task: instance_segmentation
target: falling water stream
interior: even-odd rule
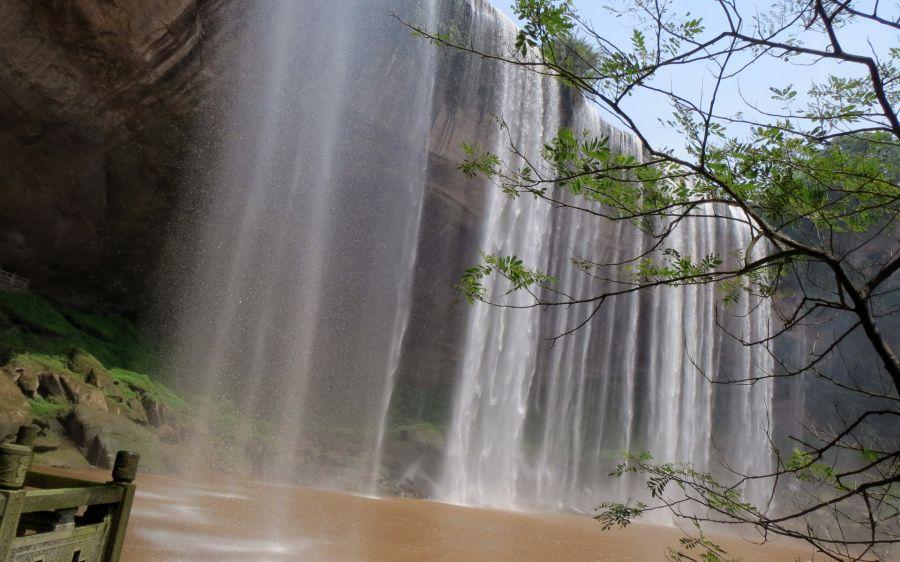
[[[456,330],[436,336],[447,368],[436,387],[449,387],[447,414],[441,422],[440,468],[427,474],[431,495],[450,502],[506,508],[588,509],[602,499],[635,493],[632,480],[611,481],[607,475],[624,450],[653,452],[660,459],[689,461],[708,469],[721,457],[740,470],[769,467],[765,436],[772,386],[725,387],[708,384],[703,376],[737,378],[772,366],[769,356],[744,349],[715,326],[718,313],[733,332],[757,338],[767,331],[767,310],[745,301],[723,313],[721,298],[710,287],[667,288],[612,300],[582,329],[552,345],[548,339],[577,325],[590,311],[583,308],[510,310],[480,305],[458,312],[412,315],[423,298],[417,286],[451,286],[464,268],[477,260],[476,249],[519,256],[530,265],[556,274],[563,291],[583,296],[609,287],[569,266],[573,255],[614,262],[641,252],[648,240],[628,223],[606,223],[526,198],[514,201],[478,182],[463,182],[453,168],[460,158],[459,143],[469,141],[504,154],[505,143],[492,116],[504,119],[518,147],[533,155],[562,125],[608,137],[614,151],[641,156],[637,141],[604,123],[595,111],[554,81],[492,62],[438,49],[409,33],[390,14],[453,33],[488,51],[506,52],[515,26],[484,0],[370,2],[366,0],[282,1],[249,4],[239,40],[244,44],[227,92],[208,117],[206,140],[197,158],[195,217],[180,263],[193,263],[177,304],[176,368],[205,398],[196,450],[202,452],[219,425],[237,423],[236,440],[214,445],[264,477],[371,493],[377,490],[388,457],[412,473],[425,470],[416,454],[398,460],[394,453],[408,434],[391,430],[402,399],[418,391],[413,359],[424,353],[409,341],[461,317]],[[671,245],[686,256],[724,253],[749,241],[741,224],[695,219],[676,230]],[[437,221],[435,209],[451,209],[459,221],[475,221],[474,234],[451,236],[449,223]],[[442,262],[454,275],[439,278],[422,264]],[[276,446],[266,449],[262,434],[275,438]]]
[[[235,407],[242,426],[234,451],[252,455],[255,425],[268,424],[283,444],[266,465],[275,477],[291,477],[298,464],[296,443],[319,437],[320,429],[337,428],[363,437],[353,452],[373,455],[386,408],[379,399],[395,370],[408,315],[413,259],[416,255],[433,72],[429,70],[434,54],[407,33],[399,33],[384,3],[342,0],[337,2],[289,1],[258,3],[249,7],[241,40],[246,43],[233,88],[212,125],[224,131],[211,152],[210,171],[203,179],[206,195],[193,256],[199,263],[181,304],[184,318],[179,331],[178,370],[196,380],[206,400],[204,420],[209,427],[221,422],[222,408]],[[407,15],[428,22],[428,5],[410,5]]]

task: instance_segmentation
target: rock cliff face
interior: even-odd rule
[[[203,128],[228,108],[227,93],[233,84],[240,34],[255,3],[245,0],[83,0],[39,2],[12,0],[0,4],[0,267],[30,278],[34,290],[76,307],[105,307],[136,313],[148,312],[151,298],[166,301],[163,287],[178,279],[178,258],[162,260],[171,230],[191,221],[190,188],[207,172],[203,154],[215,152],[221,131]],[[405,355],[404,372],[438,402],[445,402],[451,382],[448,378],[466,308],[455,304],[453,284],[464,267],[476,261],[484,192],[469,185],[455,167],[462,158],[459,142],[478,140],[486,131],[478,125],[491,109],[474,99],[468,109],[455,104],[452,87],[439,96],[428,161],[428,173],[423,220],[431,226],[422,240],[417,280],[413,323],[433,327],[410,335],[409,348],[422,351]],[[452,75],[464,62],[461,56],[452,56],[442,70],[441,84],[453,85]],[[359,108],[360,125],[389,134],[372,114]],[[453,3],[460,19],[471,18],[466,2]],[[169,265],[158,274],[163,260]]]
[[[125,308],[140,307],[142,291],[152,271],[163,227],[175,196],[191,119],[202,106],[208,86],[215,81],[216,70],[204,64],[204,51],[215,46],[225,29],[217,23],[233,4],[212,0],[80,0],[39,2],[12,0],[0,4],[0,266],[30,278],[35,288],[73,302],[102,303]]]
[[[223,141],[223,128],[212,127],[235,103],[228,97],[238,79],[241,37],[259,4],[252,0],[11,0],[0,4],[0,267],[30,278],[33,290],[76,308],[109,308],[132,313],[166,313],[167,287],[176,285],[188,264],[170,247],[191,236],[196,211],[191,199],[216,195],[191,192],[205,175],[216,172],[207,161]],[[411,322],[426,329],[411,331],[403,357],[401,411],[437,422],[446,419],[467,308],[455,302],[453,284],[466,265],[476,262],[484,192],[473,188],[455,168],[463,157],[459,144],[494,134],[494,127],[479,127],[493,108],[476,98],[457,104],[453,75],[466,65],[463,55],[448,55],[441,67],[443,91],[437,98],[428,158],[423,220],[430,228],[422,234]],[[389,118],[376,108],[356,107],[358,126],[381,140],[393,138]],[[471,15],[467,2],[451,2],[444,9],[459,11],[451,15],[467,26]],[[15,416],[0,423],[0,432],[24,422]],[[99,414],[71,426],[76,429],[99,421]],[[399,447],[419,447],[414,438]],[[409,35],[397,23],[397,34]]]
[[[246,0],[82,0],[37,2],[12,0],[0,4],[0,266],[31,279],[33,289],[76,306],[103,306],[131,312],[146,311],[169,229],[185,218],[173,215],[197,173],[203,174],[202,153],[196,146],[214,147],[217,132],[202,130],[209,116],[226,108],[222,101],[235,69],[227,64],[241,44],[242,23],[255,4]],[[476,249],[482,193],[471,193],[455,169],[460,157],[458,140],[476,138],[476,124],[452,114],[452,108],[443,108],[445,129],[438,131],[429,159],[429,191],[424,211],[430,223],[443,225],[433,239],[460,241],[451,248],[460,256],[442,256],[434,266],[449,280],[458,277],[457,264],[469,262]],[[423,315],[436,299],[446,309],[452,299],[452,280],[420,302]]]
[[[75,307],[108,308],[137,313],[150,311],[150,299],[166,301],[165,286],[178,279],[178,259],[163,259],[171,230],[191,221],[190,188],[207,172],[203,154],[213,153],[222,133],[203,126],[228,109],[227,94],[234,81],[241,35],[255,5],[252,0],[11,0],[0,4],[0,266],[30,279],[33,290]],[[476,260],[484,193],[467,184],[455,168],[462,157],[459,142],[479,140],[479,121],[489,109],[476,102],[467,112],[452,103],[453,90],[440,96],[429,156],[424,219],[431,226],[421,245],[418,274],[428,276],[416,285],[414,323],[433,327],[410,335],[409,347],[422,352],[408,355],[403,372],[443,403],[451,383],[447,378],[465,314],[465,306],[455,306],[453,284],[464,267]],[[359,107],[361,126],[388,133],[384,124]],[[463,61],[459,56],[441,71],[451,75]],[[453,3],[463,19],[470,17],[466,3]]]

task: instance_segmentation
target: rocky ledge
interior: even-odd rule
[[[57,306],[37,294],[0,292],[0,439],[12,439],[19,426],[34,423],[42,429],[35,445],[38,462],[64,467],[79,468],[90,466],[111,468],[117,449],[133,449],[141,452],[143,466],[150,471],[169,471],[174,469],[187,437],[187,402],[156,378],[143,373],[153,364],[153,352],[128,319],[114,315],[82,312]]]
[[[110,468],[119,449],[131,449],[141,452],[143,467],[154,472],[175,470],[186,439],[184,414],[178,411],[178,404],[159,396],[157,385],[140,375],[119,370],[109,371],[90,355],[80,350],[75,350],[67,363],[57,363],[38,356],[17,355],[0,369],[0,429],[5,439],[11,439],[19,426],[34,422],[41,429],[35,447],[37,462],[60,467],[79,468],[90,466]]]

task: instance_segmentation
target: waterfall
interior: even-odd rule
[[[766,433],[772,386],[767,380],[750,386],[712,385],[704,377],[729,381],[772,371],[773,360],[764,349],[745,349],[717,327],[717,317],[733,333],[748,339],[761,338],[768,328],[768,308],[744,297],[736,308],[724,309],[721,296],[713,287],[664,287],[608,301],[585,327],[551,345],[550,339],[575,327],[591,312],[592,304],[547,310],[498,308],[480,304],[469,312],[439,493],[450,502],[508,508],[590,509],[602,500],[642,496],[637,479],[612,480],[608,475],[626,452],[651,452],[658,461],[685,461],[717,473],[722,460],[739,471],[764,470],[772,465]],[[650,243],[640,231],[628,223],[614,223],[575,211],[552,209],[550,204],[524,196],[513,201],[496,189],[488,193],[480,246],[489,253],[519,256],[526,264],[559,277],[555,289],[580,297],[601,293],[614,287],[576,270],[568,261],[575,255],[601,262],[617,262],[639,255]],[[641,157],[637,141],[603,123],[594,109],[578,102],[574,109],[560,104],[561,85],[511,66],[495,65],[484,77],[497,97],[497,112],[509,126],[515,145],[533,158],[562,125],[609,139],[612,150]],[[749,229],[738,222],[697,218],[678,227],[665,246],[697,259],[713,252],[724,257],[749,244]],[[474,1],[475,18],[504,33],[479,36],[484,27],[472,24],[472,41],[500,53],[515,31],[492,7]],[[510,286],[494,277],[487,286],[489,296],[505,295]],[[522,164],[508,158],[507,141],[497,136],[491,150],[506,157],[514,168]],[[521,305],[531,302],[529,295],[503,297],[502,304]],[[755,500],[761,491],[745,490]]]
[[[418,182],[413,188],[420,188],[413,219],[407,221],[407,229],[401,240],[403,261],[400,265],[399,296],[394,316],[390,347],[377,424],[377,431],[373,459],[371,493],[378,493],[378,481],[384,450],[384,444],[389,421],[390,404],[397,381],[397,372],[399,368],[404,337],[408,328],[411,304],[415,262],[419,239],[418,232],[421,220],[424,173],[426,169],[424,149],[418,156],[418,161],[411,163],[420,173],[414,177]],[[428,75],[423,81],[428,91],[422,93],[422,107],[411,107],[418,118],[417,129],[422,132],[431,116],[432,89],[434,84],[433,75]],[[434,4],[429,0],[424,5],[418,16],[416,23],[428,29],[434,27],[437,14]],[[428,49],[419,62],[424,62],[423,68],[426,72],[433,71],[435,53]]]
[[[211,137],[197,158],[198,191],[202,194],[189,210],[197,217],[180,263],[195,263],[178,306],[175,371],[206,398],[195,443],[199,451],[228,423],[238,424],[235,440],[215,446],[234,451],[233,458],[260,464],[265,456],[265,474],[284,479],[301,478],[324,485],[342,476],[319,469],[325,481],[312,477],[317,460],[333,453],[355,458],[361,472],[374,461],[384,417],[384,401],[371,398],[388,394],[406,327],[421,211],[433,78],[433,50],[403,31],[384,4],[363,0],[250,2],[241,31],[241,60],[234,61],[228,94],[202,124]],[[432,3],[395,2],[393,7],[406,18],[428,22]],[[334,485],[359,487],[356,472]],[[261,442],[259,426],[278,441],[274,446]]]
[[[688,460],[705,469],[723,458],[740,470],[769,465],[764,428],[771,385],[713,387],[698,374],[695,363],[711,377],[741,378],[772,363],[766,355],[743,349],[716,327],[716,314],[728,314],[731,329],[752,338],[766,333],[768,309],[746,300],[724,312],[720,296],[707,287],[664,288],[610,301],[585,327],[551,345],[548,339],[573,327],[590,312],[581,306],[549,311],[452,306],[452,285],[481,250],[520,256],[526,263],[559,276],[559,289],[572,294],[599,292],[608,286],[572,268],[572,254],[603,261],[622,260],[646,248],[647,238],[628,223],[608,223],[528,198],[512,201],[496,189],[466,181],[456,169],[464,140],[505,155],[507,145],[491,116],[503,117],[517,146],[534,156],[562,125],[608,137],[614,150],[640,156],[636,140],[600,120],[597,112],[556,82],[500,64],[430,45],[390,18],[390,10],[490,51],[508,52],[516,27],[484,0],[370,2],[366,0],[248,2],[240,30],[240,60],[226,61],[228,89],[198,124],[204,132],[193,156],[195,189],[186,204],[175,264],[182,281],[174,307],[174,375],[204,398],[193,443],[196,464],[225,463],[262,477],[373,493],[386,472],[394,480],[418,474],[432,486],[427,492],[452,502],[512,508],[588,509],[604,498],[623,498],[638,491],[634,481],[607,478],[622,451],[651,451],[661,460]],[[749,234],[738,224],[690,219],[673,234],[672,247],[695,257],[747,244]],[[432,431],[424,441],[409,437],[415,431]]]

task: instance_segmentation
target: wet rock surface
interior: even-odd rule
[[[45,453],[59,449],[62,443],[60,435],[53,431],[48,429],[43,429],[38,435],[33,445],[33,450],[37,453]]]
[[[23,393],[28,397],[34,397],[40,385],[40,380],[37,373],[27,371],[23,368],[20,367],[15,369],[13,373],[13,379],[17,384]]]
[[[89,354],[81,350],[75,350],[71,357],[71,363],[72,371],[84,377],[85,382],[94,386],[100,389],[109,389],[114,385],[114,381],[105,367],[95,358]]]

